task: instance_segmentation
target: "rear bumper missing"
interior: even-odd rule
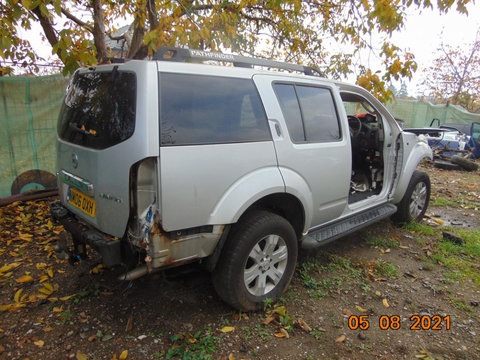
[[[62,224],[66,231],[71,234],[73,241],[74,248],[73,252],[67,249],[61,249],[69,253],[71,262],[86,258],[87,253],[86,244],[95,250],[102,256],[103,263],[108,267],[122,263],[121,241],[115,240],[101,232],[90,227],[81,221],[71,212],[59,202],[50,203],[50,208],[52,216],[55,220]]]

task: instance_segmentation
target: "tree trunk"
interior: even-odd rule
[[[99,63],[102,63],[108,56],[105,40],[105,35],[104,14],[101,2],[101,0],[92,0],[94,26],[93,30],[94,42],[97,52],[96,58]]]
[[[46,38],[52,47],[53,48],[58,42],[59,41],[52,23],[48,17],[43,16],[42,11],[41,13],[40,7],[37,7],[31,10],[36,16],[38,18],[44,32]],[[65,64],[65,59],[62,58],[62,54],[60,49],[59,48],[56,52],[56,53],[60,60]]]

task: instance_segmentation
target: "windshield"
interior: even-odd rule
[[[95,149],[103,149],[119,143],[129,138],[133,134],[135,125],[136,99],[136,78],[134,73],[118,71],[116,67],[110,72],[91,72],[75,75],[67,90],[58,121],[58,134],[61,139],[72,143]]]

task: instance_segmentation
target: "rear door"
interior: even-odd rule
[[[307,80],[295,81],[288,77],[284,79],[267,75],[256,75],[254,79],[265,105],[272,132],[280,170],[285,181],[286,191],[300,198],[306,208],[306,227],[311,228],[342,216],[348,202],[348,194],[350,179],[351,155],[348,131],[345,127],[345,122],[340,119],[346,115],[344,109],[340,106],[341,102],[333,86],[328,83],[319,86],[317,82]]]
[[[103,232],[120,237],[124,234],[129,216],[130,204],[129,178],[131,166],[138,161],[150,156],[158,156],[158,121],[156,63],[140,61],[131,61],[125,64],[102,66],[78,71],[69,85],[59,118],[57,145],[57,168],[59,176],[59,189],[61,202],[74,213]]]

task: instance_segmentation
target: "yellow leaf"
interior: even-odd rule
[[[47,264],[43,263],[37,263],[36,266],[36,268],[40,270],[46,268]]]
[[[62,301],[66,301],[75,296],[77,294],[73,294],[68,296],[62,297],[59,299]]]
[[[49,297],[48,300],[53,303],[54,302],[58,301],[58,298],[56,297]]]
[[[39,280],[40,283],[42,283],[50,279],[49,278],[47,275],[42,275]]]
[[[19,303],[20,301],[20,297],[23,291],[23,288],[21,288],[15,293],[14,298],[15,303]]]
[[[123,350],[119,357],[119,360],[125,360],[127,358],[128,354],[128,350],[124,350],[124,352]]]
[[[39,341],[35,341],[34,343],[36,346],[43,347],[44,343],[44,341],[42,340],[37,340]]]
[[[41,294],[37,294],[36,297],[36,298],[40,299],[44,299],[48,298],[48,295]]]
[[[234,327],[230,326],[227,326],[223,327],[220,331],[224,333],[232,332],[236,329]]]
[[[274,332],[274,336],[278,338],[286,338],[288,339],[290,337],[288,333],[284,328],[280,328],[275,334]]]
[[[45,283],[47,282],[43,283],[43,286],[51,292],[49,293],[53,292],[53,286],[49,283]]]
[[[360,307],[362,306],[357,305],[355,306],[358,311],[359,309],[359,311],[364,313],[368,311],[367,309]]]
[[[88,356],[84,354],[77,350],[76,355],[76,360],[88,360]]]
[[[13,305],[14,304],[8,304],[6,305],[0,305],[0,311],[6,311],[10,309]]]
[[[47,327],[46,328],[45,327],[43,331],[45,332],[49,332],[54,330],[53,329],[52,327]]]
[[[346,337],[345,335],[342,335],[338,337],[335,341],[335,342],[340,343],[345,341]]]
[[[110,360],[117,360],[117,356],[115,353],[111,358]]]
[[[385,307],[387,308],[391,307],[390,306],[386,298],[384,298],[382,302]]]
[[[399,248],[404,249],[408,249],[408,246],[406,246],[400,245]]]
[[[49,269],[48,268],[47,273],[50,278],[53,278],[54,273],[53,269]]]
[[[39,291],[41,293],[47,295],[47,296],[52,294],[52,291],[48,290],[50,289],[44,288],[40,288]]]
[[[10,256],[14,257],[18,257],[19,255],[19,254],[13,251],[11,251],[9,252]]]
[[[63,308],[61,307],[54,307],[53,310],[53,312],[63,312]]]
[[[434,221],[439,224],[441,225],[445,223],[444,222],[443,220],[433,218],[433,222]]]
[[[228,360],[235,360],[235,358],[233,354],[231,352],[228,357]]]
[[[15,280],[18,283],[23,283],[33,281],[33,278],[29,275],[26,275],[22,276]]]
[[[272,312],[277,314],[281,317],[287,316],[286,315],[286,311],[287,313],[285,306],[275,306],[275,307]]]

